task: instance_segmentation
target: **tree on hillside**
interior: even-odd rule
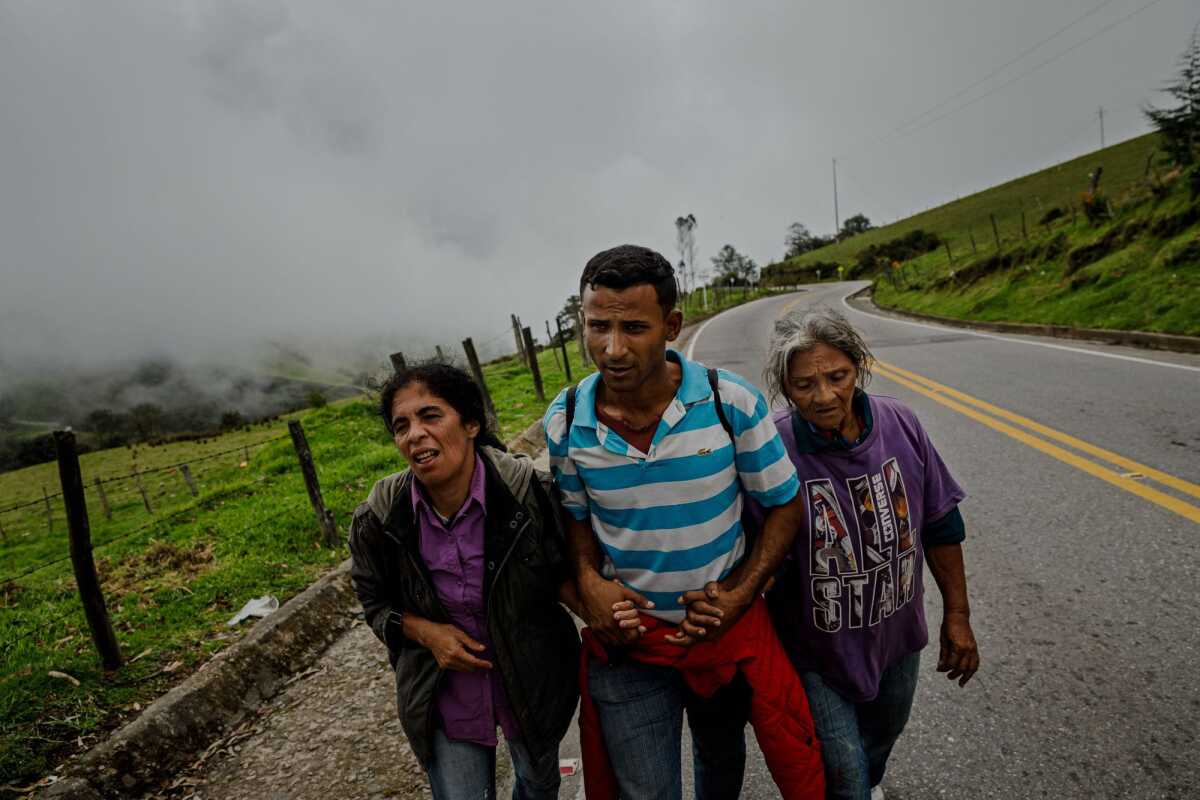
[[[845,220],[839,235],[839,239],[849,238],[872,229],[874,227],[867,216],[861,213],[859,213]]]
[[[696,216],[689,214],[679,217],[675,220],[677,249],[680,255],[680,276],[683,290],[688,291],[695,281],[695,266],[694,262],[695,250],[695,230],[697,226]]]
[[[570,339],[581,313],[581,300],[580,295],[572,294],[567,299],[562,309],[556,316],[556,320],[563,326],[565,335]]]
[[[13,419],[16,414],[15,403],[6,395],[0,397],[0,430],[11,430],[14,426]]]
[[[758,266],[752,259],[740,253],[730,244],[725,244],[716,256],[711,259],[716,274],[715,283],[719,285],[746,285],[754,282],[757,278]]]
[[[820,248],[832,243],[835,237],[828,237],[814,234],[802,223],[796,222],[789,226],[785,241],[786,249],[784,259],[791,258]]]
[[[1165,91],[1178,101],[1178,105],[1165,109],[1145,108],[1144,113],[1162,136],[1163,146],[1173,161],[1182,166],[1189,166],[1197,160],[1200,147],[1200,24],[1193,31],[1189,45],[1180,60],[1179,76],[1175,82],[1166,87]]]
[[[138,439],[144,441],[158,435],[162,432],[164,413],[161,407],[152,403],[141,403],[130,409],[129,414],[131,426]]]
[[[566,300],[562,309],[559,313],[559,318],[564,319],[572,319],[581,309],[581,297],[577,294],[571,294]]]

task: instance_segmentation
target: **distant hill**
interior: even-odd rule
[[[1002,321],[1159,332],[1200,336],[1200,166],[1181,173],[1158,149],[1155,135],[1134,139],[996,187],[764,270],[764,277],[776,283],[804,283],[818,279],[874,277],[874,301],[884,307],[966,320]],[[1089,172],[1104,167],[1098,193],[1089,195]],[[998,247],[990,216],[994,214],[1001,239]]]
[[[817,263],[835,263],[849,266],[858,252],[871,245],[893,240],[919,229],[932,233],[950,243],[952,251],[965,254],[971,251],[970,236],[974,235],[978,249],[994,242],[990,215],[995,215],[1002,240],[1011,241],[1021,238],[1021,211],[1025,210],[1027,227],[1032,234],[1040,218],[1051,208],[1079,205],[1081,194],[1088,189],[1089,173],[1099,165],[1104,166],[1100,189],[1113,198],[1145,175],[1147,158],[1157,149],[1157,134],[1152,133],[1129,140],[1005,183],[766,268],[762,271],[765,282],[788,283],[787,274]]]

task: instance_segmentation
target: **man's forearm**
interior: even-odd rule
[[[930,546],[925,552],[927,562],[942,596],[944,613],[960,613],[969,617],[970,613],[963,556],[961,544],[956,543]]]
[[[559,586],[558,597],[559,601],[572,613],[578,617],[583,618],[583,612],[582,605],[577,585],[574,580],[566,580]]]
[[[774,574],[790,549],[800,524],[804,509],[802,497],[798,496],[786,504],[772,508],[766,518],[763,528],[738,578],[738,586],[745,585],[752,589],[754,594],[761,592],[769,578]]]
[[[599,547],[588,522],[569,517],[567,523],[567,543],[571,566],[577,580],[589,577],[594,573],[598,573],[601,562],[601,557]]]

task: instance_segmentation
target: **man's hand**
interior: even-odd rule
[[[464,672],[474,672],[481,669],[492,669],[493,664],[474,655],[485,650],[486,646],[476,641],[462,630],[453,625],[424,621],[415,640],[431,651],[440,668]]]
[[[960,612],[951,611],[944,613],[940,635],[940,650],[937,668],[937,672],[946,672],[948,680],[958,679],[960,687],[964,686],[978,670],[980,665],[980,657],[968,615]]]
[[[579,580],[579,589],[582,618],[603,644],[620,647],[634,641],[644,630],[637,621],[638,609],[652,609],[654,604],[638,593],[618,581],[605,579],[593,571],[589,571]]]
[[[710,581],[704,589],[686,592],[679,599],[680,604],[687,606],[686,616],[676,633],[664,640],[685,647],[700,641],[716,641],[723,632],[733,626],[740,617],[751,605],[756,595],[753,588],[739,581],[736,573],[720,583]]]

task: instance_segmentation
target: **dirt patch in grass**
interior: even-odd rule
[[[186,587],[187,584],[212,567],[214,560],[213,545],[211,541],[201,540],[182,545],[162,540],[151,540],[144,551],[136,553],[117,563],[103,557],[97,564],[97,571],[106,595],[117,597],[152,586],[163,589]]]

